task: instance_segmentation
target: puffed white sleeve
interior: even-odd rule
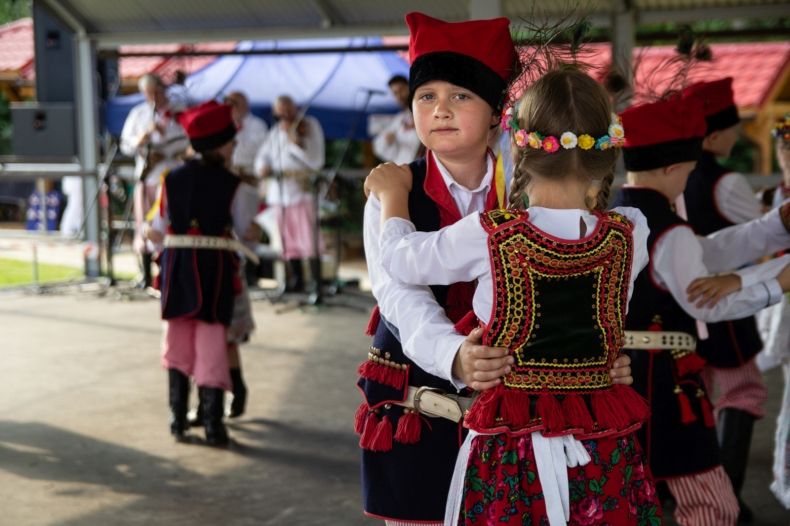
[[[384,223],[380,239],[381,265],[391,277],[405,283],[416,285],[448,285],[453,283],[473,281],[490,271],[490,262],[487,244],[487,235],[481,224],[479,214],[472,214],[451,225],[434,232],[416,232],[414,225],[410,221],[400,218],[391,218]]]
[[[629,304],[633,293],[635,281],[640,272],[644,270],[649,261],[649,254],[647,246],[647,241],[650,231],[646,217],[639,209],[631,207],[617,207],[612,210],[619,213],[629,219],[633,226],[632,232],[633,240],[633,256],[630,280],[628,291],[628,298]]]

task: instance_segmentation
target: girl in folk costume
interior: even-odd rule
[[[661,513],[655,490],[634,433],[648,417],[647,404],[631,387],[613,384],[608,371],[622,347],[625,315],[634,279],[647,262],[647,224],[639,211],[628,208],[605,212],[623,128],[612,117],[610,100],[603,87],[581,71],[566,68],[546,74],[526,90],[508,121],[515,154],[510,203],[513,208],[471,215],[435,233],[415,232],[407,205],[408,190],[416,183],[408,171],[390,166],[374,169],[365,184],[382,202],[381,263],[392,278],[417,285],[477,280],[472,312],[484,330],[484,344],[507,348],[515,362],[496,386],[480,393],[469,409],[463,423],[470,431],[458,455],[445,516],[445,525],[532,524],[566,525],[609,524],[660,524]],[[437,96],[433,90],[416,90],[415,108]],[[520,209],[526,196],[530,208]]]
[[[707,328],[709,337],[699,342],[697,353],[706,360],[705,374],[708,384],[716,386],[717,396],[714,400],[715,415],[718,421],[722,463],[730,478],[740,502],[740,490],[744,479],[754,420],[764,416],[768,392],[754,359],[763,346],[754,316],[745,316],[740,318],[711,324]],[[705,117],[706,129],[700,160],[690,175],[684,194],[684,198],[689,222],[698,234],[707,235],[723,228],[755,219],[763,215],[760,203],[745,177],[722,166],[717,159],[729,157],[738,136],[739,118],[732,87],[733,79],[729,77],[709,82],[700,82],[685,88],[684,95],[700,108]],[[741,502],[741,519],[750,522],[751,511]]]
[[[163,341],[163,364],[169,370],[171,419],[171,433],[178,439],[182,439],[187,428],[186,418],[189,384],[188,376],[193,376],[198,386],[207,444],[219,446],[228,444],[228,436],[222,420],[224,391],[232,388],[228,362],[227,331],[232,319],[235,295],[239,288],[239,259],[235,252],[244,248],[232,236],[233,218],[230,210],[240,181],[228,168],[233,151],[236,128],[232,120],[230,107],[211,101],[181,114],[180,121],[189,136],[192,147],[200,156],[171,171],[165,179],[162,197],[162,216],[166,223],[161,279],[162,318],[166,320]]]
[[[355,423],[362,449],[362,479],[365,514],[385,519],[388,524],[441,524],[458,449],[464,437],[460,419],[470,400],[465,385],[478,389],[498,384],[500,376],[508,371],[513,358],[506,356],[506,349],[479,345],[479,330],[466,339],[452,327],[471,309],[474,286],[466,280],[429,288],[410,285],[391,279],[380,265],[379,248],[381,204],[373,195],[365,205],[365,246],[372,287],[379,306],[369,328],[374,337],[368,360],[361,365],[358,385],[364,397]],[[499,122],[499,111],[509,80],[515,72],[516,57],[507,18],[448,23],[415,12],[405,17],[410,30],[410,99],[417,131],[427,150],[426,156],[404,167],[414,181],[408,196],[411,217],[419,231],[432,231],[460,220],[464,216],[498,208],[504,201],[504,185],[487,145],[492,129]],[[614,381],[629,382],[627,360],[621,357],[622,367],[611,372]]]
[[[682,525],[734,525],[738,515],[738,504],[729,479],[721,465],[711,408],[700,372],[705,362],[696,354],[695,318],[709,322],[749,315],[777,301],[790,284],[790,268],[787,260],[768,263],[709,280],[694,281],[715,272],[727,272],[790,243],[790,237],[777,211],[744,225],[728,228],[706,238],[698,238],[689,224],[675,213],[672,204],[682,193],[689,175],[700,155],[706,124],[699,106],[688,98],[674,97],[629,108],[620,115],[628,134],[624,147],[624,158],[629,184],[621,189],[615,201],[617,205],[638,207],[644,214],[650,229],[648,240],[650,261],[647,269],[638,276],[626,324],[630,337],[625,346],[630,349],[635,369],[634,387],[650,401],[651,417],[647,426],[640,431],[640,437],[655,478],[665,480],[676,501],[675,520]],[[712,306],[722,295],[722,290],[739,292],[728,295]],[[729,288],[716,291],[715,283],[725,283]]]

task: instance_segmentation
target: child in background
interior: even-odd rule
[[[654,487],[634,433],[648,417],[646,402],[628,386],[614,385],[608,373],[623,344],[625,316],[635,277],[647,262],[647,225],[639,210],[626,208],[605,212],[623,128],[612,117],[609,97],[601,85],[580,71],[568,68],[546,74],[526,90],[510,123],[515,170],[510,197],[511,209],[473,214],[437,232],[417,232],[409,219],[408,195],[413,182],[410,170],[388,164],[373,170],[365,185],[382,202],[381,264],[394,279],[416,286],[478,280],[473,299],[474,314],[484,329],[483,344],[507,349],[515,361],[504,376],[477,397],[463,421],[470,432],[459,453],[445,515],[445,525],[532,524],[659,524],[661,513]],[[480,104],[475,96],[444,82],[430,82],[415,90],[415,119],[420,130],[422,111],[434,115],[445,107]],[[434,150],[444,165],[475,168],[467,159],[471,148],[458,139],[467,133],[463,126],[435,125],[424,133],[436,136]],[[529,198],[530,208],[521,211],[524,196]]]
[[[776,212],[752,222],[722,230],[708,238],[698,238],[690,225],[675,213],[672,204],[683,192],[689,175],[701,153],[707,123],[698,103],[686,97],[674,97],[667,100],[631,107],[621,114],[627,137],[623,150],[629,185],[622,187],[614,204],[636,207],[644,213],[650,229],[648,244],[650,259],[648,267],[637,279],[626,325],[631,339],[624,346],[630,350],[634,366],[635,388],[650,401],[651,414],[650,423],[639,432],[654,477],[665,481],[676,501],[675,521],[684,526],[725,526],[735,524],[739,508],[732,486],[721,464],[713,416],[701,373],[704,362],[695,352],[697,346],[695,318],[708,322],[747,316],[779,300],[790,285],[790,267],[785,268],[788,260],[773,262],[715,278],[711,281],[694,281],[715,272],[728,272],[788,243],[790,239]],[[719,286],[733,292],[716,303],[720,296]]]

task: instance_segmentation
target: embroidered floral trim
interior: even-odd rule
[[[625,132],[618,115],[612,113],[612,121],[608,129],[608,133],[596,139],[588,134],[578,135],[570,131],[563,132],[559,138],[551,135],[546,136],[537,131],[527,131],[521,128],[515,115],[514,106],[511,105],[504,110],[499,124],[503,130],[512,132],[514,142],[520,148],[541,149],[548,153],[555,153],[561,148],[568,150],[578,147],[584,150],[589,150],[593,148],[603,151],[613,147],[621,147],[625,140]]]

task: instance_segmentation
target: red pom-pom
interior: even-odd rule
[[[715,427],[715,422],[712,408],[709,400],[705,392],[701,388],[697,392],[697,396],[699,401],[704,423],[706,427],[710,428]]]
[[[374,435],[369,445],[368,449],[377,452],[384,452],[392,450],[393,432],[391,422],[388,416],[385,415],[379,422],[376,427]]]
[[[583,397],[579,395],[572,394],[566,396],[562,402],[563,411],[565,415],[566,421],[569,426],[574,429],[581,429],[587,432],[591,432],[594,424],[592,417]]]
[[[556,432],[563,431],[566,427],[561,405],[555,396],[550,394],[546,393],[539,395],[536,407],[537,416],[541,418],[546,430],[550,432]]]
[[[373,309],[371,313],[365,333],[366,335],[370,336],[374,336],[376,332],[381,319],[379,306],[377,304]]]
[[[359,446],[364,449],[371,449],[370,445],[373,441],[379,422],[377,415],[374,411],[369,411],[365,420],[362,433],[360,437]]]
[[[361,435],[363,431],[365,426],[365,422],[367,415],[369,411],[369,407],[367,403],[363,401],[359,406],[355,414],[355,420],[354,427],[356,434]]]
[[[403,444],[416,444],[420,439],[422,424],[420,414],[414,411],[407,410],[401,417],[398,422],[394,439]]]
[[[697,420],[697,417],[694,413],[691,407],[689,399],[678,385],[675,390],[680,408],[681,420],[683,424],[689,424]]]

